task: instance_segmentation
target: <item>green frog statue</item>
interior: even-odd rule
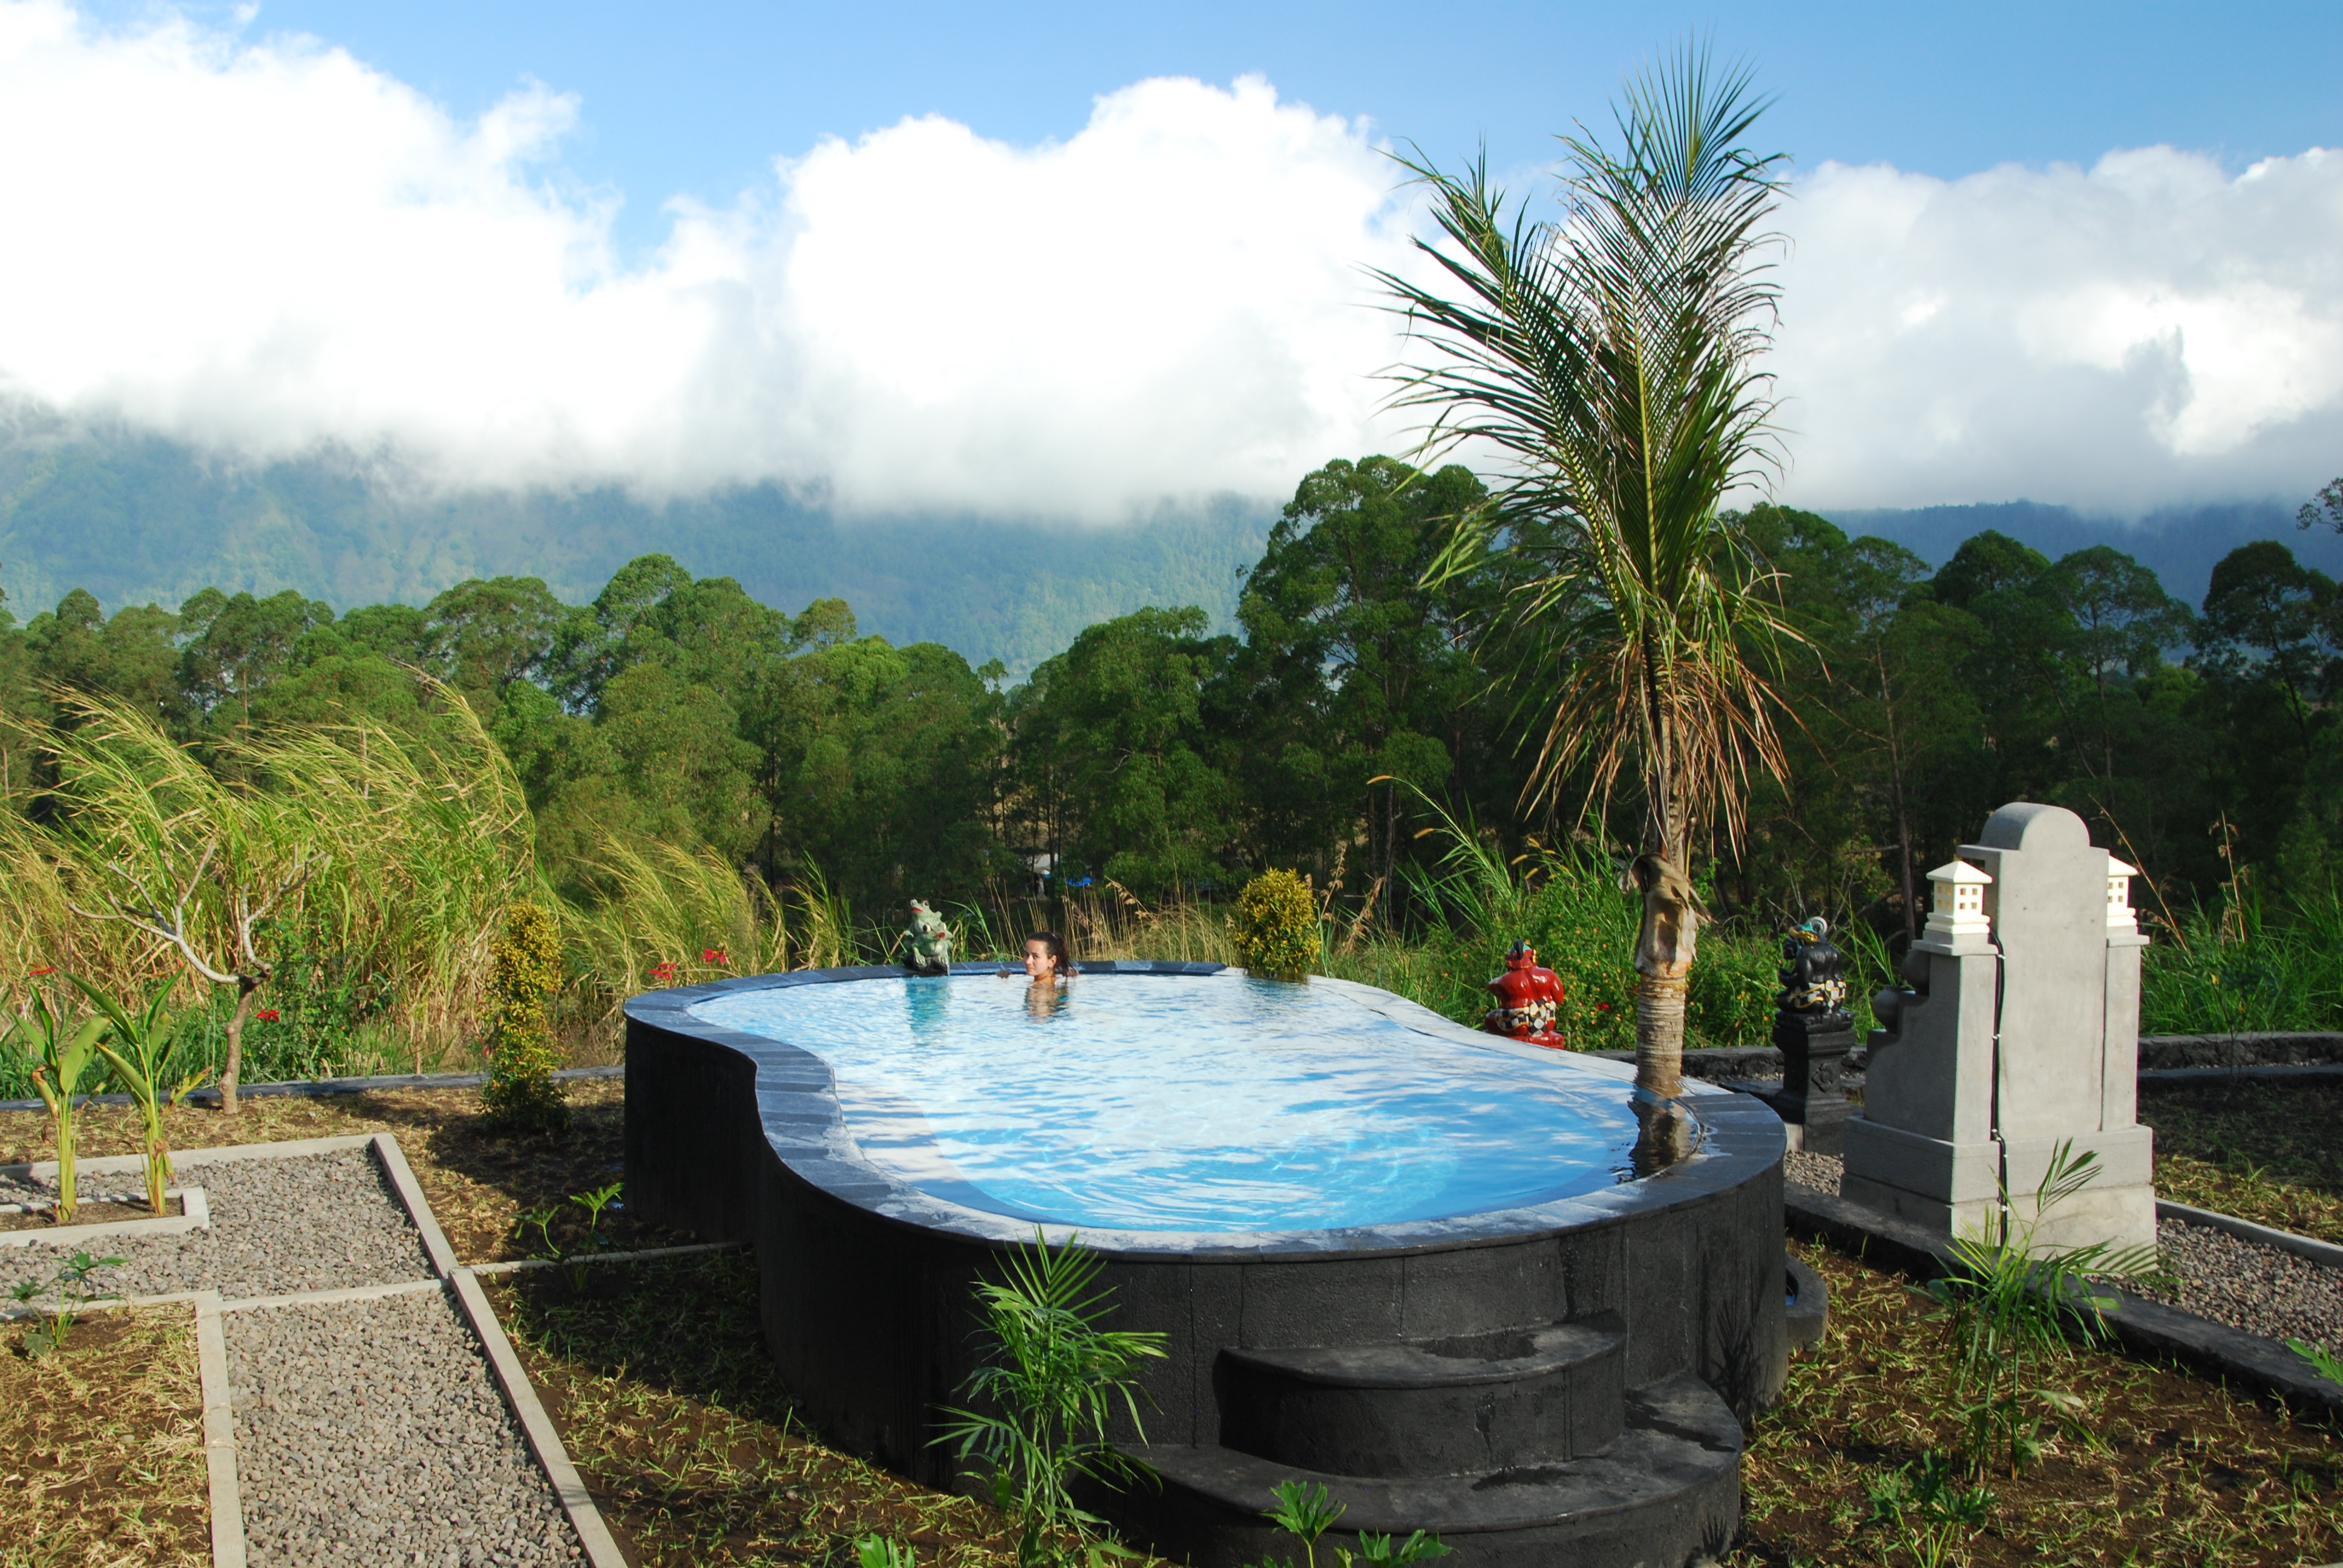
[[[910,920],[903,934],[905,948],[904,966],[914,975],[939,976],[950,973],[952,937],[943,920],[921,900],[910,901]]]

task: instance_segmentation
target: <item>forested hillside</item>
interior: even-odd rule
[[[1194,605],[1161,604],[1087,626],[1021,680],[939,642],[895,643],[835,598],[787,615],[729,577],[698,578],[663,551],[629,561],[582,604],[533,575],[467,579],[416,607],[383,602],[338,613],[320,598],[201,589],[173,608],[104,608],[79,588],[0,635],[0,681],[15,729],[0,759],[18,809],[43,809],[38,738],[66,690],[126,698],[198,749],[300,721],[362,721],[406,734],[431,722],[412,669],[433,672],[458,689],[512,761],[535,816],[540,863],[558,886],[584,887],[598,836],[710,848],[777,883],[814,873],[863,910],[917,895],[967,900],[1030,886],[1039,864],[1152,898],[1224,886],[1249,868],[1295,865],[1387,920],[1406,917],[1406,867],[1427,863],[1432,802],[1481,826],[1506,848],[1606,843],[1594,819],[1520,809],[1554,669],[1535,638],[1502,632],[1508,556],[1493,553],[1436,591],[1418,582],[1449,517],[1481,494],[1462,467],[1420,477],[1390,458],[1333,463],[1304,481],[1246,575],[1232,633]],[[1758,787],[1750,843],[1710,866],[1722,910],[1856,914],[1896,934],[1925,913],[1925,876],[2000,802],[2024,797],[2073,806],[2179,910],[2236,878],[2274,892],[2326,887],[2343,843],[2343,741],[2332,705],[2343,623],[2334,583],[2297,561],[2288,540],[2249,543],[2221,558],[2200,605],[2178,602],[2138,562],[2103,544],[2053,558],[1990,530],[1964,541],[1938,570],[1896,543],[1848,535],[1820,517],[1768,506],[1745,518],[1805,638],[1775,677],[1791,714],[1792,784]]]
[[[1216,630],[1233,628],[1240,573],[1259,557],[1276,509],[1230,497],[1099,528],[941,517],[837,519],[820,500],[768,485],[656,502],[611,487],[580,491],[429,490],[391,461],[330,453],[265,465],[228,463],[150,435],[77,429],[21,408],[0,430],[0,586],[18,608],[52,606],[72,588],[86,589],[105,606],[176,605],[206,586],[267,596],[288,588],[341,609],[393,600],[418,606],[465,579],[536,576],[566,602],[586,602],[630,558],[660,552],[696,573],[729,575],[760,602],[794,610],[820,598],[846,598],[863,629],[898,642],[939,641],[980,664],[998,658],[1020,678],[1091,624],[1150,605],[1196,605]],[[1997,530],[2056,558],[2107,542],[2149,566],[2173,594],[2197,602],[2220,556],[2252,538],[2290,534],[2291,507],[2271,502],[2169,508],[2128,525],[2021,500],[2006,504],[1831,513],[1847,533],[1887,538],[1938,567],[1971,535]],[[2326,532],[2292,538],[2304,562],[2343,575],[2343,537]]]
[[[341,608],[395,599],[419,606],[458,581],[509,575],[538,577],[568,600],[587,600],[628,559],[657,551],[699,570],[728,573],[764,603],[799,607],[820,597],[847,597],[864,628],[899,641],[934,640],[1022,673],[1091,623],[1150,604],[1198,604],[1219,628],[1231,624],[1238,571],[1257,557],[1272,513],[1230,498],[1100,528],[933,517],[837,522],[822,506],[769,485],[658,502],[618,489],[427,492],[394,466],[331,454],[261,466],[222,463],[156,437],[72,435],[35,426],[0,444],[0,582],[15,604],[52,605],[71,588],[85,588],[106,606],[178,603],[208,585],[266,595],[290,588]]]

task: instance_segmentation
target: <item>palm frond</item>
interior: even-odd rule
[[[1544,728],[1528,795],[1553,799],[1575,773],[1604,801],[1631,768],[1644,788],[1654,846],[1675,857],[1712,820],[1737,841],[1749,769],[1784,769],[1765,649],[1796,634],[1779,616],[1769,577],[1720,506],[1729,493],[1762,484],[1778,468],[1769,377],[1759,365],[1776,303],[1765,224],[1779,196],[1781,157],[1752,154],[1742,144],[1763,108],[1745,69],[1715,70],[1705,50],[1687,49],[1666,65],[1632,80],[1618,109],[1615,151],[1585,134],[1563,138],[1570,164],[1558,221],[1539,223],[1490,181],[1484,158],[1451,176],[1418,155],[1400,160],[1430,192],[1436,236],[1418,242],[1449,292],[1383,271],[1376,274],[1428,358],[1393,372],[1393,406],[1430,411],[1419,461],[1467,445],[1501,464],[1490,507],[1460,523],[1433,574],[1455,570],[1499,540],[1540,541],[1517,588],[1515,617],[1568,671]]]

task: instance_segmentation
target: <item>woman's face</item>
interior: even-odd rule
[[[1047,944],[1038,940],[1029,940],[1025,945],[1024,968],[1030,978],[1036,980],[1055,979],[1056,960]]]

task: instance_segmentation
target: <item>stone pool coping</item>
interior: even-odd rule
[[[864,1159],[846,1125],[830,1068],[816,1053],[776,1039],[705,1022],[689,1010],[700,1003],[737,992],[907,977],[899,966],[859,966],[731,978],[637,995],[624,1004],[628,1022],[726,1049],[752,1064],[760,1128],[771,1151],[797,1176],[831,1197],[893,1222],[994,1246],[1031,1242],[1038,1228],[1055,1245],[1078,1233],[1086,1248],[1111,1256],[1202,1261],[1333,1254],[1360,1258],[1506,1241],[1690,1204],[1745,1182],[1785,1154],[1785,1129],[1774,1111],[1744,1095],[1687,1079],[1683,1101],[1703,1128],[1694,1155],[1665,1171],[1591,1193],[1460,1217],[1336,1229],[1189,1231],[1106,1229],[1014,1218],[957,1203],[891,1175]],[[1575,1052],[1558,1052],[1467,1029],[1392,992],[1326,977],[1312,977],[1308,984],[1331,988],[1411,1029],[1447,1040],[1545,1063],[1557,1061],[1623,1087],[1632,1086],[1633,1068]],[[1081,966],[1086,976],[1242,976],[1243,971],[1219,964],[1160,960],[1098,960]],[[952,964],[952,977],[1011,974],[997,962]]]

